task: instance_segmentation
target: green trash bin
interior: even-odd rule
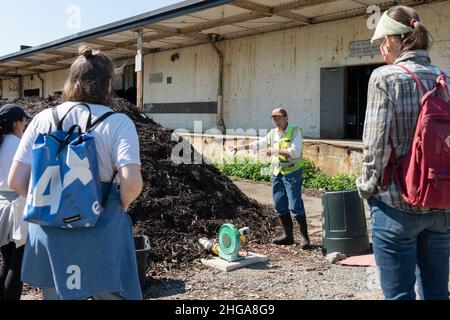
[[[364,205],[356,190],[345,191],[329,192],[324,193],[322,200],[323,210],[323,248],[324,254],[328,254],[332,252],[340,252],[349,255],[355,255],[369,253],[371,250],[367,229]]]

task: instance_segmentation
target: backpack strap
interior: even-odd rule
[[[402,193],[405,190],[402,190],[403,187],[398,177],[397,159],[396,152],[391,136],[389,135],[389,143],[391,147],[391,153],[390,158],[387,165],[384,170],[381,185],[381,189],[386,192],[391,180],[393,176],[397,186]],[[436,91],[436,87],[433,91],[428,91],[424,85],[419,79],[415,73],[413,73],[410,69],[403,65],[398,64],[398,66],[405,70],[409,74],[411,75],[420,88],[424,94],[423,100],[425,99],[435,91]],[[445,81],[445,74],[441,73],[437,81],[438,85],[443,85],[446,89],[448,93],[448,89],[445,82]]]
[[[114,172],[113,176],[109,185],[108,188],[107,192],[104,199],[102,203],[102,207],[105,207],[110,195],[115,178],[117,176],[118,172],[117,168]]]
[[[424,94],[426,94],[428,91],[424,85],[419,79],[416,74],[411,71],[410,69],[403,65],[398,64],[398,66],[405,70],[405,71],[411,75],[418,85]]]
[[[445,73],[441,71],[441,74],[437,80],[437,84],[439,87],[439,85],[445,90],[443,90],[447,95],[447,96],[450,100],[450,94],[449,89],[446,82],[446,77]]]
[[[63,141],[62,141],[58,139],[57,140],[60,144],[56,154],[56,158],[59,159],[61,153],[64,148],[71,143],[70,139],[71,139],[73,133],[78,129],[78,137],[80,138],[82,134],[82,130],[80,126],[78,125],[73,125],[68,131]]]
[[[87,128],[86,132],[91,132],[101,123],[109,117],[117,113],[113,112],[107,112],[94,121],[89,128]],[[112,178],[109,185],[104,199],[101,206],[105,207],[110,195],[115,178],[117,176],[118,172],[119,171],[115,170]]]
[[[98,125],[109,117],[117,113],[113,112],[107,112],[94,121],[86,130],[86,132],[92,132]]]
[[[89,112],[89,114],[86,126],[86,131],[91,127],[92,117],[91,109],[89,105],[85,103],[78,103],[80,104],[76,104],[71,107],[64,116],[57,124],[57,130],[62,131],[63,129],[63,123],[68,114],[76,107],[79,106],[83,106],[87,108]]]
[[[391,152],[389,160],[387,165],[384,169],[381,184],[381,190],[386,191],[391,181],[393,176],[397,181],[398,174],[397,167],[397,159],[396,150],[393,143],[391,135],[389,133],[389,139],[388,143],[391,147]],[[410,69],[403,65],[398,64],[397,66],[401,67],[404,70],[411,75],[420,88],[422,92],[426,95],[428,91],[418,77]]]

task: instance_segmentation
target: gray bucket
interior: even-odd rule
[[[140,236],[134,236],[134,240],[135,244],[136,252],[137,265],[139,277],[141,288],[144,288],[146,276],[147,267],[148,267],[147,259],[150,249],[150,242],[148,236],[142,235],[138,235]]]

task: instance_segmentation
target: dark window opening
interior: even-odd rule
[[[367,65],[363,66],[347,67],[347,90],[346,99],[345,122],[345,139],[355,139],[359,140],[362,139],[367,103],[368,86],[371,74],[377,68],[382,65]]]
[[[367,102],[368,85],[372,72],[382,64],[375,65],[371,65],[325,68],[321,68],[321,80],[320,125],[320,137],[330,139],[347,139],[362,140]]]
[[[39,97],[40,95],[40,89],[27,89],[29,90],[24,90],[24,97]]]

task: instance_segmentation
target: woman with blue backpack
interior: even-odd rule
[[[79,56],[72,65],[63,92],[64,103],[54,108],[43,111],[33,119],[27,129],[16,153],[8,181],[12,189],[27,198],[27,213],[24,219],[30,222],[28,239],[25,248],[22,271],[22,280],[32,286],[42,288],[43,298],[49,300],[68,300],[92,298],[96,300],[141,300],[142,296],[139,281],[131,219],[126,212],[130,204],[139,196],[143,185],[141,173],[138,135],[134,123],[126,115],[112,112],[112,85],[114,73],[113,63],[107,56],[99,52],[94,52],[89,48],[81,48]]]
[[[24,245],[23,241],[17,241],[14,237],[16,215],[19,216],[22,212],[13,212],[20,209],[18,205],[20,198],[18,194],[9,188],[7,181],[13,158],[24,132],[28,117],[22,108],[14,104],[8,104],[0,108],[0,244],[1,258],[0,281],[0,300],[20,300],[22,291],[23,284],[20,279],[20,274]]]
[[[371,42],[378,46],[387,65],[374,70],[369,83],[368,100],[363,138],[364,153],[362,177],[358,179],[357,184],[361,197],[367,199],[371,210],[373,246],[375,259],[380,272],[381,285],[386,299],[403,300],[416,299],[415,286],[417,280],[420,298],[449,300],[450,203],[450,98],[448,84],[449,76],[432,64],[428,53],[431,43],[429,33],[415,10],[405,6],[395,6],[384,12],[377,26]]]

